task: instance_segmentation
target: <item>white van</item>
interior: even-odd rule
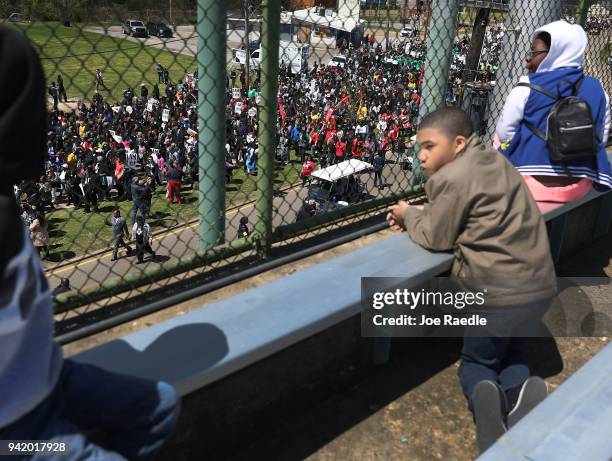
[[[293,74],[300,73],[309,56],[309,45],[305,44],[295,44],[291,42],[281,42],[279,44],[279,65],[282,63],[289,66]],[[254,70],[259,68],[261,61],[262,47],[251,52],[249,66]],[[234,58],[231,63],[231,66],[242,65],[246,64],[246,58],[247,52],[244,50],[234,50]]]

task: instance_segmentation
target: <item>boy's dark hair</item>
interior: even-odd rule
[[[425,116],[419,126],[418,130],[430,128],[438,130],[453,139],[458,136],[463,136],[467,138],[472,135],[473,131],[471,122],[466,112],[461,109],[454,107],[445,107],[434,111]]]

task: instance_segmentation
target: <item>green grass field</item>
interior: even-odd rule
[[[121,207],[122,215],[128,219],[128,227],[132,224],[129,217],[133,202],[124,201],[122,202],[100,202],[98,213],[86,213],[81,209],[58,209],[47,214],[50,226],[50,261],[55,263],[111,246],[112,229],[104,223],[110,217],[115,206]],[[158,187],[153,196],[148,222],[155,231],[193,220],[198,217],[198,192],[190,190],[189,185],[183,184],[182,193],[185,203],[181,205],[168,205],[165,197],[166,187]],[[226,185],[226,201],[227,207],[239,206],[250,200],[255,199],[256,177],[247,176],[243,169],[235,169],[231,182]],[[277,162],[275,166],[275,189],[299,182],[300,164],[295,162],[285,166]]]
[[[136,88],[143,82],[149,86],[157,81],[156,62],[160,63],[169,70],[171,80],[175,82],[183,77],[185,70],[193,71],[196,66],[195,58],[170,52],[122,38],[111,37],[83,30],[87,25],[75,25],[66,28],[59,23],[34,23],[15,26],[19,27],[33,43],[40,55],[44,70],[48,81],[55,80],[58,74],[62,75],[69,98],[91,98],[95,92],[94,77],[96,68],[100,68],[109,91],[101,90],[104,98],[121,99],[124,90],[129,86]]]
[[[58,23],[32,23],[17,25],[33,43],[39,52],[47,79],[54,80],[58,74],[62,75],[69,98],[91,98],[95,89],[93,81],[95,69],[101,68],[109,92],[102,92],[104,98],[120,99],[127,86],[137,87],[143,82],[149,84],[157,82],[156,62],[160,63],[169,69],[171,80],[176,81],[182,78],[185,70],[194,71],[196,64],[195,59],[119,38],[111,37],[82,30],[88,25],[77,25],[67,28]],[[81,209],[58,209],[48,214],[50,225],[50,261],[57,262],[108,247],[111,243],[112,229],[104,224],[116,205],[120,206],[123,216],[128,217],[132,206],[132,202],[101,202],[98,213],[86,213]],[[186,204],[168,206],[165,197],[165,188],[159,187],[153,198],[149,221],[154,231],[190,221],[198,216],[198,194],[184,185],[183,192]],[[247,176],[242,167],[234,170],[232,181],[226,186],[226,199],[227,207],[237,206],[255,198],[256,178]],[[286,166],[276,162],[275,171],[275,189],[299,182],[300,164],[292,163]]]

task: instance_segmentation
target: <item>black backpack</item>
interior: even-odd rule
[[[549,112],[547,119],[547,129],[545,134],[531,123],[523,120],[525,125],[532,133],[546,142],[548,147],[551,160],[563,163],[577,159],[597,156],[599,149],[599,142],[590,104],[576,95],[583,81],[584,75],[574,84],[566,80],[561,81],[557,86],[557,90],[560,95],[560,86],[567,82],[573,89],[571,96],[563,97],[555,94],[540,86],[522,82],[517,85],[528,87],[549,97],[556,101]]]

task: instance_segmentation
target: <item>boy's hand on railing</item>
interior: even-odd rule
[[[397,205],[393,205],[388,208],[387,221],[392,229],[397,230],[405,230],[405,226],[404,222],[405,214],[406,209],[411,205],[404,201],[400,201]]]

